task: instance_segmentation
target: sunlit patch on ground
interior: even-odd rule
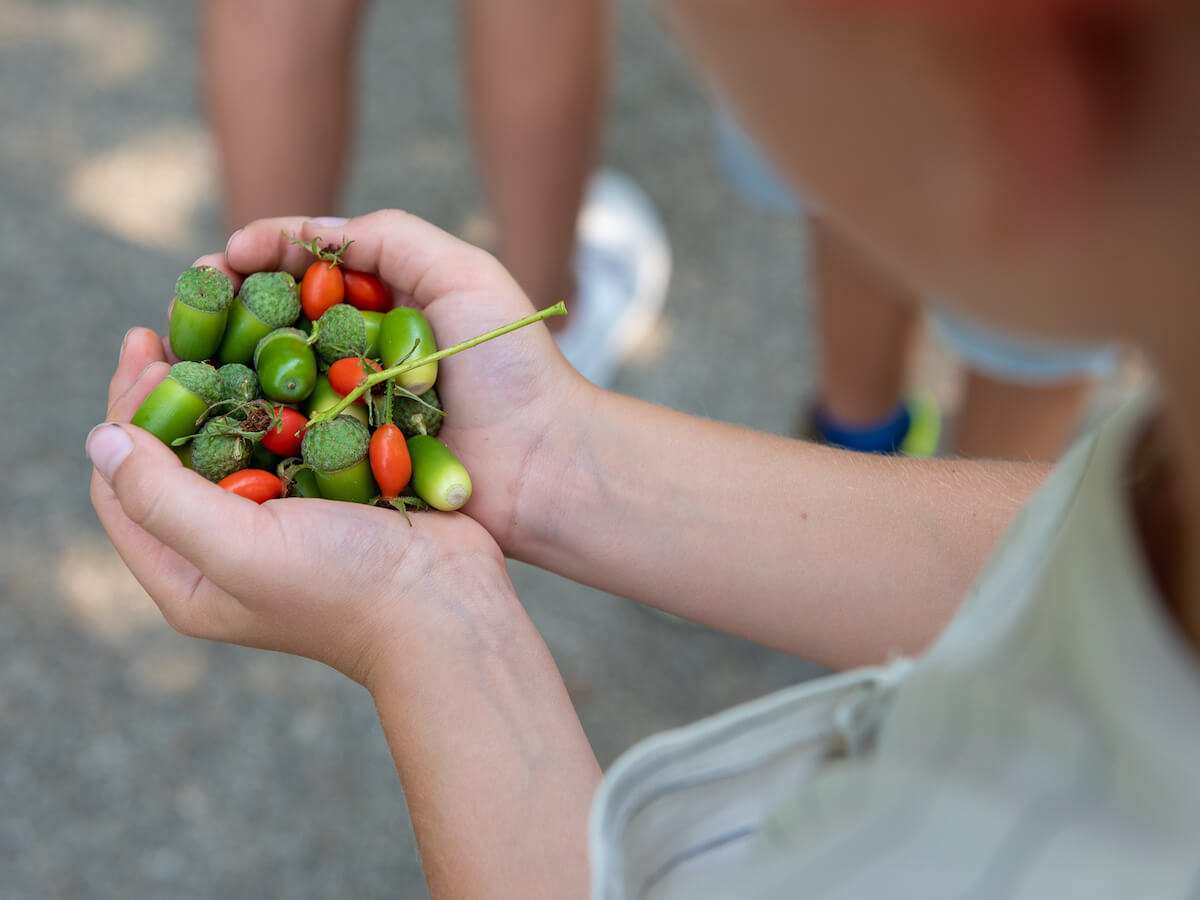
[[[214,182],[214,153],[207,132],[195,126],[177,126],[135,137],[125,144],[92,157],[76,168],[67,181],[65,199],[70,210],[108,233],[135,244],[162,249],[184,249],[192,232],[193,220],[202,202],[212,194]]]
[[[59,592],[74,625],[102,642],[128,651],[128,677],[145,693],[162,695],[184,692],[197,686],[207,673],[208,667],[202,645],[172,633],[154,604],[109,543],[99,538],[80,537],[71,542],[59,555],[56,566]]]
[[[0,45],[49,45],[65,51],[71,59],[71,71],[80,84],[95,88],[111,87],[129,82],[142,76],[157,62],[162,43],[161,35],[150,21],[132,11],[81,4],[55,4],[0,0],[0,18],[5,23],[0,32]]]
[[[60,555],[56,567],[61,596],[80,626],[107,643],[122,644],[143,630],[165,628],[158,610],[109,543],[93,539],[80,538],[70,544]]]
[[[138,652],[130,661],[130,675],[139,688],[150,694],[170,694],[183,692],[198,686],[209,670],[199,644],[192,646],[182,638],[168,647],[158,647]]]

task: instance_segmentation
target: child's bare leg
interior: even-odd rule
[[[467,0],[463,5],[464,67],[469,110],[483,186],[497,228],[500,258],[539,308],[573,296],[571,261],[576,222],[586,181],[592,167],[604,100],[610,25],[607,0]]]
[[[1024,384],[1001,381],[979,372],[969,371],[965,377],[963,399],[955,431],[954,452],[964,457],[1048,461],[1056,460],[1066,448],[1074,435],[1093,383],[1090,379],[1083,378],[1052,384]]]
[[[891,415],[903,398],[914,334],[921,314],[913,299],[819,218],[813,218],[810,225],[812,261],[816,286],[816,324],[820,346],[819,403],[824,413],[844,424],[868,427]]]
[[[209,119],[217,142],[226,225],[233,229],[259,217],[298,213],[316,215],[334,213],[353,121],[353,62],[355,37],[364,0],[328,0],[319,4],[298,4],[288,0],[208,0],[204,15],[203,44],[204,78]]]

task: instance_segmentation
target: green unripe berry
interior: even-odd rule
[[[432,327],[421,311],[415,308],[401,306],[388,311],[383,319],[379,341],[379,351],[383,368],[390,368],[405,358],[413,360],[435,353],[437,349]],[[396,376],[396,383],[419,396],[433,386],[438,375],[438,363],[434,361]]]
[[[247,466],[253,450],[252,442],[240,432],[240,423],[230,416],[218,416],[206,421],[199,434],[190,441],[190,457],[191,467],[208,480],[216,482],[230,474]]]
[[[256,345],[253,358],[263,395],[269,399],[285,403],[298,403],[306,399],[312,392],[317,382],[318,370],[316,358],[302,331],[287,327],[273,330]]]
[[[176,282],[168,336],[172,351],[183,360],[194,361],[208,359],[216,353],[225,332],[229,309],[233,299],[232,285],[224,273],[212,266],[195,266],[183,272]]]
[[[379,355],[379,345],[384,313],[377,311],[366,310],[360,311],[364,321],[366,342],[363,356],[376,359]]]
[[[343,303],[329,307],[317,322],[315,345],[317,354],[323,363],[330,365],[340,359],[348,357],[364,356],[367,345],[367,328],[361,312],[355,307]]]
[[[436,438],[426,435],[418,435],[407,439],[412,465],[411,487],[417,496],[436,509],[450,511],[460,509],[469,499],[472,492],[472,483],[467,470],[447,446]]]

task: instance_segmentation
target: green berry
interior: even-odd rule
[[[436,509],[450,511],[460,509],[469,499],[472,492],[472,482],[466,469],[446,445],[436,438],[426,435],[419,435],[406,439],[412,465],[411,487],[415,494]]]
[[[379,341],[380,360],[385,368],[390,368],[406,358],[415,360],[435,353],[437,349],[432,327],[421,311],[413,307],[401,306],[388,311],[382,320]],[[438,372],[438,363],[434,361],[407,371],[394,377],[397,384],[418,395],[434,386]]]
[[[217,482],[231,473],[246,467],[252,455],[252,442],[240,432],[240,423],[230,416],[218,416],[206,421],[200,433],[190,441],[190,460],[192,468],[210,481]]]
[[[316,351],[322,362],[329,365],[341,358],[360,356],[365,354],[367,344],[366,325],[361,312],[353,306],[344,303],[331,306],[320,318],[317,324]]]

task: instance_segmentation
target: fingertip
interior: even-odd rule
[[[136,327],[128,331],[122,344],[119,362],[119,370],[140,372],[153,362],[166,360],[163,338],[148,328]]]
[[[133,441],[118,422],[106,422],[94,427],[89,433],[85,442],[85,451],[99,475],[110,484],[117,469],[133,450]]]
[[[231,236],[226,248],[226,259],[229,266],[241,273],[278,270],[287,271],[296,276],[300,276],[312,261],[312,256],[303,247],[292,244],[292,239],[301,237],[307,218],[300,216],[291,216],[257,220],[249,224]]]
[[[228,257],[231,247],[242,233],[244,229],[240,228],[232,233],[227,241],[225,248],[225,256]]]
[[[136,326],[127,330],[122,339],[118,357],[118,365],[124,359],[126,350],[130,337],[136,330],[137,330]]]

